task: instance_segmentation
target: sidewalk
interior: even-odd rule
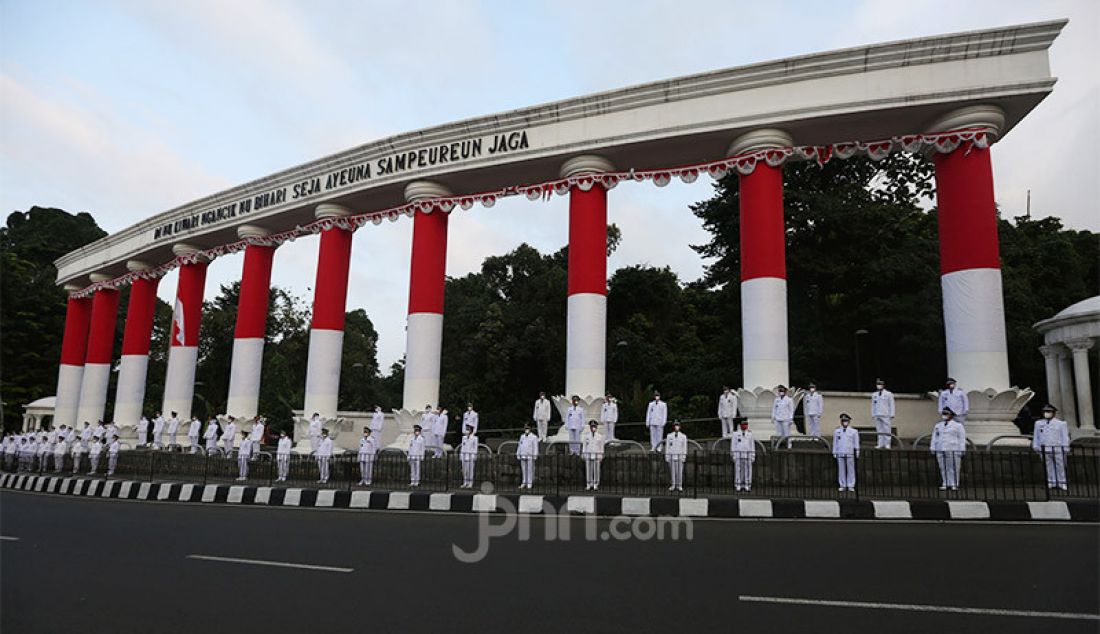
[[[60,495],[173,502],[402,511],[479,512],[561,513],[604,516],[811,519],[922,520],[1066,521],[1100,523],[1100,500],[1021,502],[868,500],[818,500],[715,497],[710,498],[640,497],[601,495],[576,495],[564,496],[479,493],[441,493],[394,491],[359,491],[218,484],[205,485],[167,481],[138,481],[74,477],[4,474],[0,478],[0,488]]]

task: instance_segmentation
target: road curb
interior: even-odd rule
[[[404,510],[449,512],[512,511],[534,514],[563,512],[573,514],[731,518],[912,520],[1082,522],[1100,523],[1100,500],[993,502],[974,501],[826,500],[645,497],[598,495],[553,496],[509,494],[358,491],[218,484],[203,485],[175,482],[147,482],[7,473],[0,475],[0,488],[61,495],[174,502],[368,510]]]

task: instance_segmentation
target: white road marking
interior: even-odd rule
[[[351,573],[354,569],[350,568],[336,567],[273,561],[226,557],[193,554],[186,557],[190,559],[234,563],[270,566],[345,573]]]
[[[1095,614],[983,608],[913,604],[811,599],[801,598],[742,595],[738,597],[740,601],[764,603],[805,605],[828,607],[879,609],[926,612],[942,612],[967,614],[1020,617],[1026,617],[1100,621],[1100,615]]]
[[[11,536],[0,536],[0,541],[19,541],[20,538]]]

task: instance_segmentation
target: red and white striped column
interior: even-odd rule
[[[95,291],[93,298],[89,332],[77,417],[78,422],[89,422],[93,425],[104,417],[110,376],[120,293],[116,288],[105,287]],[[93,273],[90,277],[93,283],[107,281],[112,277]]]
[[[338,403],[346,302],[353,231],[335,226],[321,232],[310,335],[304,407],[304,414],[307,419],[316,411],[326,418],[334,418],[338,410]],[[333,204],[320,204],[314,213],[318,219],[344,217],[352,213],[346,207]]]
[[[964,389],[979,390],[990,388],[1000,391],[1010,388],[997,222],[990,151],[965,142],[952,152],[934,154],[941,266],[941,277],[948,371]],[[974,106],[958,110],[941,119],[931,131],[937,132],[959,129],[986,128],[995,139],[1004,124],[1003,112],[994,106]]]
[[[741,296],[743,367],[743,385],[747,391],[762,387],[773,391],[777,385],[787,385],[789,376],[786,266],[785,261],[785,232],[782,167],[772,167],[761,160],[750,174],[739,176],[740,206]],[[762,129],[744,134],[732,144],[729,153],[733,155],[767,148],[792,146],[792,138],[782,130]]]
[[[607,291],[607,192],[601,184],[593,184],[587,191],[576,185],[570,191],[569,218],[566,386],[566,397],[578,396],[587,402],[592,399],[602,399],[605,392]],[[582,155],[567,160],[560,169],[563,178],[585,173],[600,173],[614,170],[613,164],[602,156]]]
[[[439,399],[448,220],[449,214],[435,205],[428,213],[415,212],[411,252],[409,300],[408,309],[405,378],[403,394],[403,408],[408,411],[418,410],[426,404],[437,405]],[[452,196],[451,192],[439,184],[426,181],[417,181],[408,184],[405,189],[406,201],[413,202],[426,199]]]
[[[208,261],[200,260],[180,266],[176,298],[173,311],[173,319],[163,401],[163,413],[167,418],[174,410],[182,421],[190,418],[194,392],[194,383],[198,352],[198,348],[204,290]],[[172,251],[179,257],[195,253],[198,249],[188,244],[175,244]]]
[[[275,247],[249,243],[245,250],[232,357],[229,388],[226,414],[241,418],[251,418],[258,413],[258,406],[272,266]],[[242,239],[267,237],[270,233],[261,227],[250,225],[244,225],[238,228],[238,236]]]
[[[144,403],[150,345],[157,298],[156,293],[160,277],[136,278],[131,284],[123,340],[116,394],[114,420],[120,426],[136,426],[142,414]],[[131,272],[149,271],[149,265],[141,261],[131,260],[126,263]]]
[[[62,343],[54,415],[54,426],[66,425],[71,427],[76,425],[87,346],[92,304],[92,299],[87,297],[68,297],[65,324]],[[64,288],[65,292],[73,292],[82,289],[77,285],[66,284]]]

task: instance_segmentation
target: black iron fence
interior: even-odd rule
[[[670,492],[670,467],[664,454],[643,452],[634,445],[606,453],[599,465],[599,493],[632,496],[670,495],[695,496],[745,495],[805,499],[865,499],[870,498],[1017,501],[1100,497],[1100,448],[1084,447],[1040,453],[1029,450],[972,451],[956,454],[918,450],[863,450],[854,460],[854,482],[849,490],[838,478],[840,469],[847,467],[826,451],[759,450],[740,459],[743,491],[735,491],[735,461],[728,451],[691,448],[683,468],[683,492]],[[360,482],[368,477],[372,490],[458,491],[463,482],[461,462],[456,453],[422,459],[420,486],[410,486],[410,462],[402,451],[384,450],[375,457],[367,474],[354,452],[329,457],[329,479],[321,483],[320,463],[314,456],[294,454],[286,458],[286,479],[281,481],[277,456],[264,452],[247,461],[245,471],[237,455],[141,450],[121,451],[112,477],[134,480],[176,480],[188,482],[367,490]],[[567,447],[549,445],[535,463],[532,494],[566,495],[587,492],[589,483],[583,457],[568,454]],[[475,466],[475,490],[488,481],[496,491],[520,491],[521,469],[513,451],[481,452]],[[73,476],[74,456],[50,456],[45,465],[37,458],[22,468],[38,473]],[[102,454],[94,476],[105,477],[109,463],[107,453]],[[83,455],[76,473],[87,477],[92,466],[88,456]],[[20,462],[2,463],[5,471],[19,471]]]

